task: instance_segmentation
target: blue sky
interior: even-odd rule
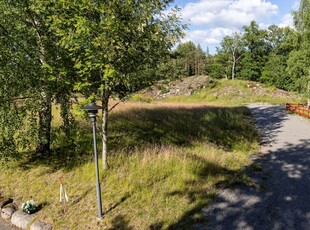
[[[253,19],[257,22],[261,28],[266,28],[273,23],[282,27],[289,26],[293,27],[291,13],[292,11],[298,9],[300,0],[175,0],[173,4],[179,6],[181,9],[181,13],[184,23],[189,23],[189,29],[183,41],[188,41],[190,40],[197,44],[199,44],[205,49],[209,46],[210,53],[214,53],[217,47],[220,43],[223,37],[227,35],[231,35],[233,32],[242,31],[242,25],[248,25]]]

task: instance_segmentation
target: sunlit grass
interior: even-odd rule
[[[303,99],[301,97],[289,92],[282,91],[278,91],[275,87],[270,87],[260,84],[258,85],[263,87],[261,88],[252,88],[247,86],[248,82],[240,80],[215,80],[209,84],[209,86],[204,89],[198,91],[189,97],[184,96],[180,96],[172,97],[165,99],[165,101],[176,102],[208,103],[210,105],[221,105],[228,106],[245,105],[251,103],[267,103],[277,105],[284,105],[288,102],[299,102]]]
[[[38,204],[44,204],[43,208],[38,214],[39,219],[53,224],[55,229],[179,229],[189,229],[193,224],[204,220],[200,212],[201,208],[207,205],[216,193],[217,186],[224,184],[228,185],[241,182],[244,178],[243,171],[244,166],[250,164],[249,156],[257,150],[259,139],[248,109],[244,107],[212,107],[198,104],[184,103],[131,103],[123,104],[112,112],[110,118],[109,149],[109,162],[110,168],[106,171],[101,171],[101,183],[104,217],[102,221],[97,222],[97,208],[95,182],[95,172],[93,160],[92,141],[90,122],[78,118],[80,128],[77,143],[78,149],[62,148],[54,148],[54,153],[48,157],[34,158],[24,152],[19,161],[11,163],[11,167],[0,174],[1,187],[0,191],[8,196],[12,196],[18,205],[32,197]],[[70,200],[65,213],[62,212],[62,206],[59,202],[59,177],[63,177]],[[54,128],[59,124],[58,110],[54,110]]]

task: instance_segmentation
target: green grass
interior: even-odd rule
[[[189,97],[179,96],[165,99],[165,101],[176,102],[184,102],[205,103],[217,105],[230,105],[234,106],[239,105],[245,105],[251,103],[266,103],[278,105],[283,105],[288,102],[297,103],[295,102],[300,102],[301,98],[292,93],[281,91],[283,92],[278,91],[275,87],[269,87],[259,83],[262,88],[259,87],[257,88],[248,87],[248,81],[236,80],[215,80],[210,83],[208,87],[197,92]]]
[[[243,172],[244,167],[251,164],[249,156],[257,150],[259,139],[248,110],[244,107],[212,107],[195,104],[163,103],[130,103],[121,106],[111,114],[110,121],[109,148],[109,162],[110,168],[106,171],[101,171],[101,183],[104,218],[99,223],[96,219],[97,211],[91,132],[89,121],[80,120],[79,150],[73,150],[69,146],[62,148],[54,148],[53,154],[48,157],[35,157],[28,153],[21,153],[19,161],[11,162],[9,168],[1,172],[0,176],[1,186],[0,191],[7,196],[12,196],[18,205],[31,197],[44,208],[37,214],[39,219],[53,224],[55,229],[190,229],[194,223],[205,221],[200,210],[207,205],[214,196],[218,186],[249,182]],[[58,179],[61,175],[64,179],[70,201],[67,205],[67,210],[64,214],[59,200],[59,184]],[[54,127],[59,123],[55,120]]]
[[[163,102],[156,102],[139,95],[133,98],[133,102],[122,104],[111,113],[109,121],[109,169],[100,173],[104,218],[99,223],[96,218],[97,212],[92,134],[89,120],[84,119],[79,110],[73,111],[78,123],[78,131],[73,146],[59,129],[61,121],[57,107],[53,109],[53,128],[56,139],[53,143],[53,153],[49,156],[35,156],[31,150],[21,151],[20,155],[9,163],[6,168],[1,169],[0,180],[0,193],[13,197],[18,205],[31,198],[43,207],[38,214],[39,220],[54,224],[55,229],[190,229],[195,223],[206,222],[200,211],[211,201],[219,188],[239,183],[254,184],[244,173],[246,166],[259,171],[259,166],[252,164],[249,157],[258,150],[259,138],[249,111],[244,105],[255,102],[265,102],[273,104],[283,104],[287,102],[295,102],[299,100],[288,94],[278,96],[276,88],[266,87],[259,93],[248,87],[245,81],[230,81],[220,80],[212,83],[206,88],[188,97],[175,97],[167,99]],[[59,178],[63,176],[69,197],[66,213],[59,201]],[[101,149],[100,140],[98,135],[99,150]]]

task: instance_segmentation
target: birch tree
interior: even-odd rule
[[[107,145],[109,101],[110,97],[116,97],[120,100],[124,100],[128,95],[140,89],[154,81],[154,71],[162,58],[166,56],[169,50],[181,36],[183,27],[180,22],[176,9],[166,13],[171,1],[165,0],[159,0],[123,1],[119,0],[111,1],[100,1],[96,0],[82,1],[50,0],[56,9],[53,16],[49,18],[52,24],[52,28],[59,38],[59,45],[68,51],[74,63],[75,68],[81,78],[75,85],[76,89],[88,96],[92,94],[99,95],[102,107],[102,162],[104,168],[108,167],[107,156]]]
[[[17,140],[21,141],[20,145],[23,146],[27,141],[29,146],[34,144],[37,154],[49,154],[51,150],[51,127],[52,115],[51,111],[52,103],[69,94],[72,90],[72,69],[69,58],[64,49],[57,45],[57,38],[52,30],[50,30],[50,25],[47,19],[55,10],[54,6],[50,3],[44,7],[39,3],[42,1],[30,0],[18,0],[14,1],[4,0],[0,2],[0,46],[1,52],[0,57],[0,63],[1,67],[0,74],[0,111],[3,115],[0,124],[3,129],[8,131],[3,136],[11,137],[10,144]],[[7,124],[19,124],[19,129],[12,128]],[[12,113],[18,114],[22,117],[21,121],[17,116],[11,116]],[[25,129],[29,133],[21,133]],[[65,117],[66,113],[61,113]]]
[[[230,55],[231,59],[231,79],[233,80],[235,79],[236,71],[236,66],[239,60],[241,59],[243,51],[244,51],[244,43],[242,37],[240,33],[235,32],[230,36],[225,36],[221,44],[222,51],[227,53]]]

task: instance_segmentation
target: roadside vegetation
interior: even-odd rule
[[[178,7],[171,8],[172,0],[140,1],[77,1],[2,0],[0,7],[0,195],[11,196],[18,205],[32,198],[40,205],[39,220],[53,224],[56,229],[189,229],[196,223],[205,222],[200,210],[209,203],[219,188],[241,183],[255,186],[243,171],[251,165],[250,156],[259,150],[259,138],[249,110],[244,105],[254,102],[281,104],[288,102],[299,102],[303,99],[285,89],[309,95],[309,32],[310,10],[308,0],[301,0],[299,11],[294,13],[295,29],[273,26],[261,30],[255,21],[243,27],[243,31],[224,38],[216,54],[211,55],[193,42],[179,43],[186,27],[182,22]],[[80,108],[92,101],[96,101],[104,108],[98,116],[98,141],[101,161],[100,172],[104,217],[101,222],[96,219],[97,211],[92,133],[90,121]],[[157,83],[174,81],[191,83],[184,91],[174,88],[174,92],[186,92],[159,100],[145,93],[145,89],[157,86],[160,94],[168,95],[172,89]],[[59,202],[59,177],[63,178],[70,201],[65,205]],[[194,76],[203,80],[205,84],[191,84]]]
[[[107,171],[101,171],[103,209],[106,214],[101,222],[96,221],[97,209],[95,186],[95,180],[90,122],[79,117],[81,139],[76,144],[80,146],[75,152],[68,146],[55,146],[52,155],[48,157],[36,157],[29,153],[23,152],[0,174],[1,192],[7,196],[12,196],[18,205],[31,197],[43,207],[38,214],[40,219],[53,224],[55,229],[63,229],[67,227],[71,229],[132,229],[189,228],[193,223],[205,221],[199,210],[209,203],[219,187],[231,185],[235,183],[250,183],[243,172],[244,165],[250,164],[249,155],[257,151],[259,139],[248,110],[244,107],[215,107],[196,104],[188,104],[155,102],[153,103],[127,103],[122,105],[111,114],[109,139],[110,167]],[[59,199],[59,177],[63,177],[69,198],[65,213]],[[54,109],[55,118],[59,110]]]

